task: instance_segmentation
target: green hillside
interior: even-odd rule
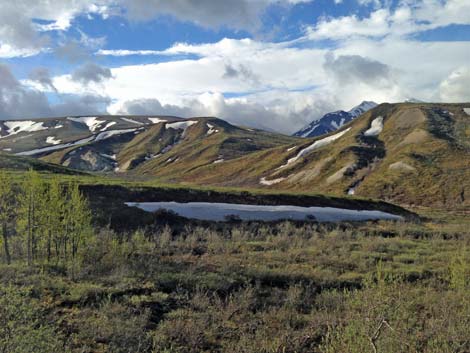
[[[274,133],[234,126],[218,118],[200,118],[180,119],[173,117],[86,117],[36,120],[14,129],[18,122],[8,123],[1,129],[8,134],[0,138],[0,148],[13,154],[28,155],[49,163],[125,179],[216,187],[233,187],[336,195],[341,196],[352,195],[383,200],[406,205],[430,205],[440,207],[464,208],[470,205],[470,125],[469,104],[447,104],[403,103],[380,105],[331,134],[313,139],[296,138]],[[53,138],[61,142],[50,145]]]
[[[197,173],[188,173],[179,176],[178,180],[197,183],[230,186],[264,187],[279,190],[290,190],[341,195],[352,194],[391,201],[403,204],[430,205],[446,207],[464,207],[470,204],[470,123],[470,116],[462,109],[466,105],[452,104],[382,104],[338,131],[324,136],[253,153],[243,157],[222,163],[199,168]],[[383,122],[383,128],[374,135],[366,135],[374,120]],[[327,139],[332,137],[333,141],[326,143]]]

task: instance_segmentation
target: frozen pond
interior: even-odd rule
[[[169,202],[144,202],[140,203],[128,202],[127,205],[133,207],[137,207],[145,211],[152,212],[162,209],[174,212],[183,217],[201,220],[220,221],[226,221],[228,216],[235,216],[243,220],[275,221],[278,220],[316,220],[322,222],[355,221],[380,220],[402,220],[402,217],[381,211],[362,210],[354,210],[326,207],[275,206],[257,205],[218,203],[196,202],[185,203]]]

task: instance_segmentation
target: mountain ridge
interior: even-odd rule
[[[312,122],[300,130],[294,133],[293,136],[302,137],[304,138],[320,136],[338,130],[342,125],[346,124],[373,108],[377,106],[377,103],[370,101],[363,101],[362,103],[354,107],[348,112],[341,110],[328,113],[321,118]]]
[[[0,138],[0,149],[11,149],[10,153],[23,153],[28,146],[45,147],[47,137],[58,139],[86,139],[83,143],[32,155],[41,161],[89,172],[104,172],[136,179],[155,180],[167,183],[178,183],[220,187],[234,187],[335,195],[339,196],[352,195],[408,205],[430,205],[442,207],[469,207],[470,201],[470,103],[458,104],[434,103],[386,103],[377,106],[328,134],[313,138],[299,138],[236,126],[217,118],[204,117],[184,119],[156,118],[162,120],[129,128],[133,122],[117,122],[109,127],[110,121],[97,123],[96,119],[66,120],[72,130],[50,126],[48,130],[40,129],[32,123],[22,130]],[[116,130],[129,130],[117,134]]]

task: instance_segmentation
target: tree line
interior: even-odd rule
[[[61,184],[56,176],[47,181],[35,171],[30,169],[22,180],[18,180],[4,171],[0,171],[0,222],[5,262],[10,265],[13,259],[23,260],[30,266],[39,263],[70,265],[74,271],[80,248],[91,234],[91,214],[87,201],[80,192],[77,183]],[[18,254],[12,255],[11,239],[21,246],[14,247]]]

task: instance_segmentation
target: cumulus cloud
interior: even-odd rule
[[[16,1],[4,1],[0,2],[0,57],[26,56],[33,55],[48,49],[51,44],[50,37],[45,33],[51,31],[63,31],[68,29],[71,25],[72,20],[78,15],[84,13],[99,13],[104,16],[107,6],[98,4],[110,2],[106,0],[98,0],[94,1],[86,0],[64,0],[52,2],[48,0],[18,0]],[[36,21],[41,19],[41,24]]]
[[[442,101],[455,102],[470,102],[470,66],[464,66],[452,72],[440,85],[440,98]]]
[[[207,28],[215,28],[226,27],[238,30],[256,31],[262,23],[262,14],[272,4],[283,4],[288,6],[303,2],[308,2],[313,0],[241,0],[237,1],[227,0],[203,0],[199,1],[189,0],[135,0],[131,1],[119,0],[63,0],[59,1],[41,0],[0,1],[0,57],[29,56],[51,48],[50,38],[45,33],[52,31],[65,31],[70,28],[74,19],[80,15],[98,15],[105,19],[112,15],[126,17],[135,20],[150,20],[163,15],[169,15],[181,21],[188,21]]]
[[[364,83],[369,85],[386,87],[393,84],[393,80],[390,67],[389,66],[378,61],[363,57],[359,55],[341,55],[336,58],[330,52],[326,57],[323,67],[329,74],[333,76],[340,85]]]
[[[295,42],[266,43],[249,39],[224,39],[219,42],[196,45],[178,44],[160,52],[197,55],[197,58],[168,60],[163,63],[121,66],[112,69],[113,79],[105,81],[97,92],[102,92],[114,100],[108,110],[113,114],[127,101],[138,101],[141,111],[156,114],[158,109],[167,114],[169,108],[176,115],[216,115],[231,121],[259,127],[268,126],[287,133],[317,118],[329,110],[349,109],[366,99],[378,102],[394,102],[413,97],[426,101],[430,101],[441,83],[452,71],[467,64],[469,42],[430,42],[422,43],[402,38],[397,38],[379,41],[368,38],[345,41],[332,50],[296,46]],[[71,80],[69,74],[54,78],[54,84],[61,92],[86,94],[92,93],[93,85],[85,86]],[[155,98],[159,103],[151,105],[151,109],[143,102],[152,103]],[[202,95],[212,99],[201,100]]]
[[[24,85],[15,78],[8,66],[0,63],[0,119],[19,119],[66,115],[89,114],[96,114],[106,112],[106,107],[110,102],[109,97],[93,96],[86,95],[82,96],[66,96],[61,103],[56,105],[51,105],[46,96],[43,92],[33,89]]]
[[[259,78],[248,66],[241,64],[237,67],[232,65],[230,62],[225,65],[224,71],[223,78],[228,79],[238,79],[243,81],[247,81],[255,85],[261,84]]]
[[[49,69],[45,67],[37,67],[32,70],[29,74],[29,79],[34,82],[36,82],[42,86],[43,88],[48,89],[55,91],[57,91],[57,90],[54,85],[51,78]]]
[[[286,133],[293,133],[310,121],[317,119],[337,106],[330,97],[322,96],[312,92],[306,93],[295,93],[283,91],[276,94],[263,94],[240,98],[226,98],[220,93],[205,93],[195,98],[187,99],[177,105],[169,104],[163,104],[157,99],[141,99],[126,101],[112,108],[110,113],[117,114],[155,115],[161,114],[188,118],[198,116],[214,116],[227,120],[233,124],[253,127],[271,131],[280,131]]]
[[[31,116],[31,114],[46,116],[50,113],[48,101],[44,94],[38,91],[26,89],[18,82],[6,65],[0,63],[0,118],[12,118],[10,117],[21,118],[27,116]]]
[[[58,42],[50,44],[47,32],[68,29],[78,14],[97,14],[103,17],[114,14],[144,21],[164,14],[211,28],[226,26],[237,29],[256,30],[263,12],[273,3],[291,5],[303,0],[254,0],[230,1],[158,0],[129,2],[118,0],[65,0],[52,5],[49,0],[28,1],[0,3],[0,34],[0,56],[31,55],[41,50],[51,50],[61,58],[74,63],[80,61],[89,62],[66,74],[51,78],[44,72],[31,72],[28,82],[19,82],[10,74],[0,78],[2,89],[1,114],[30,114],[35,106],[34,115],[78,114],[104,111],[137,114],[165,114],[183,116],[212,115],[227,119],[233,123],[290,132],[332,110],[349,109],[363,100],[394,102],[411,96],[428,102],[433,98],[449,101],[468,100],[468,57],[470,42],[418,42],[412,34],[450,24],[469,24],[469,2],[458,0],[418,0],[400,1],[397,6],[377,6],[389,1],[357,0],[373,10],[366,16],[353,15],[334,18],[324,17],[306,30],[306,35],[291,41],[281,42],[226,38],[214,43],[176,43],[164,50],[99,50],[104,44],[104,38],[89,38],[82,32],[80,39],[51,35]],[[146,64],[125,65],[109,69],[92,63],[91,50],[100,55],[145,55],[164,56]],[[50,105],[41,90],[63,97],[63,105]],[[317,41],[325,39],[335,39],[335,46],[327,49]],[[26,3],[36,10],[33,18],[43,19],[40,25],[32,20],[34,13],[24,7]],[[25,104],[15,111],[14,105]]]
[[[122,5],[127,8],[128,14],[131,18],[143,20],[154,18],[156,16],[164,14],[170,15],[184,21],[189,21],[207,28],[213,28],[228,27],[234,29],[240,29],[253,31],[258,29],[261,23],[261,16],[268,6],[274,3],[280,4],[291,5],[303,2],[309,2],[313,0],[240,0],[236,1],[230,0],[201,0],[197,1],[191,0],[134,0],[132,1],[121,1]]]
[[[100,66],[94,63],[89,62],[81,66],[74,71],[71,76],[72,80],[86,85],[90,84],[91,82],[96,83],[100,83],[108,79],[112,78],[111,70],[108,68]]]
[[[355,14],[347,16],[332,18],[326,17],[313,26],[306,26],[306,35],[313,40],[329,39],[338,40],[344,40],[353,37],[371,37],[378,38],[386,36],[403,36],[447,26],[454,24],[463,25],[470,25],[470,2],[465,0],[449,0],[445,1],[437,0],[427,0],[423,1],[417,0],[415,1],[402,1],[398,7],[393,10],[388,6],[372,11],[368,16],[360,17]],[[362,3],[371,3],[375,2],[378,8],[380,2],[367,0],[363,0]]]
[[[161,104],[159,100],[154,98],[152,99],[138,99],[129,101],[125,101],[119,108],[116,113],[120,114],[133,115],[164,115],[180,117],[190,117],[194,115],[192,110],[188,107],[183,107],[175,105],[166,104],[166,105]]]

